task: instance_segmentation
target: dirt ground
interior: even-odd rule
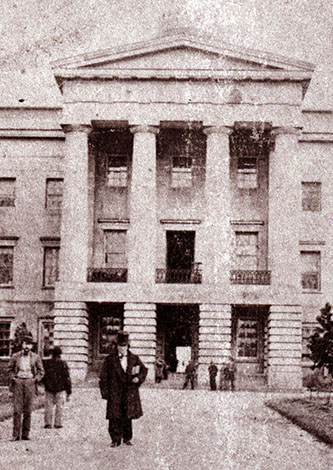
[[[213,392],[206,390],[164,390],[141,388],[141,395],[145,415],[133,423],[134,435],[132,448],[124,445],[111,449],[105,416],[105,404],[96,388],[77,388],[64,408],[64,428],[47,430],[43,428],[43,410],[35,411],[32,419],[31,441],[11,442],[12,422],[8,420],[0,423],[1,441],[0,467],[23,470],[53,469],[64,470],[113,468],[119,470],[225,470],[293,470],[327,470],[333,468],[332,449],[316,440],[306,432],[293,425],[274,411],[264,406],[264,400],[271,397],[260,393],[240,392]]]

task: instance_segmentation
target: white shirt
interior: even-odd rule
[[[121,366],[124,371],[128,370],[127,369],[127,353],[123,355],[124,356],[119,355]]]

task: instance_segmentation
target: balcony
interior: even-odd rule
[[[88,272],[87,279],[88,282],[101,282],[116,283],[114,282],[127,283],[127,268],[88,268]]]
[[[193,267],[190,269],[172,269],[168,268],[164,269],[156,269],[156,283],[186,284],[201,284],[202,278],[202,273],[200,267],[199,267],[201,263],[193,263]]]
[[[230,274],[230,280],[231,284],[248,285],[270,285],[271,281],[271,271],[243,270],[232,270]]]

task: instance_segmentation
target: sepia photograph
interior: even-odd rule
[[[333,470],[333,0],[49,0],[1,0],[0,12],[0,468],[25,470]]]

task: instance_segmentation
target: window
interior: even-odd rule
[[[0,285],[13,285],[13,271],[14,251],[14,247],[6,246],[0,246]]]
[[[258,232],[236,232],[236,257],[235,262],[236,264],[235,269],[240,270],[257,270],[257,262],[258,240]]]
[[[14,178],[0,178],[0,206],[5,207],[14,207],[15,205],[15,191],[16,179]]]
[[[43,287],[55,287],[55,282],[59,280],[59,254],[60,248],[52,246],[53,247],[44,247],[44,258],[43,281]]]
[[[171,187],[176,188],[187,188],[192,186],[192,158],[185,156],[173,156],[172,159]]]
[[[43,358],[49,357],[51,350],[54,346],[54,323],[53,319],[41,319],[39,323],[39,350]]]
[[[107,155],[107,182],[108,186],[113,187],[127,187],[127,176],[128,172],[127,155],[125,154],[120,154],[116,155]]]
[[[106,267],[115,268],[127,268],[126,253],[126,230],[104,230],[105,248],[105,263]]]
[[[302,207],[303,211],[319,212],[321,209],[321,183],[315,182],[302,182]]]
[[[63,179],[52,179],[50,178],[46,180],[46,208],[52,210],[59,210],[61,209],[63,194]]]
[[[10,338],[11,322],[8,320],[0,320],[0,357],[9,357],[10,355]]]
[[[302,288],[310,290],[320,290],[320,252],[316,252],[312,251],[306,252],[301,252],[302,281]]]
[[[258,358],[258,351],[259,325],[257,320],[248,320],[238,319],[237,332],[237,358]]]
[[[258,177],[257,164],[257,158],[253,157],[238,157],[237,174],[237,185],[239,189],[256,189],[258,185],[258,180],[257,175]]]
[[[112,343],[116,338],[117,332],[121,329],[122,325],[122,318],[119,314],[119,316],[103,316],[100,318],[99,339],[99,354],[108,354],[110,351],[110,347]]]

